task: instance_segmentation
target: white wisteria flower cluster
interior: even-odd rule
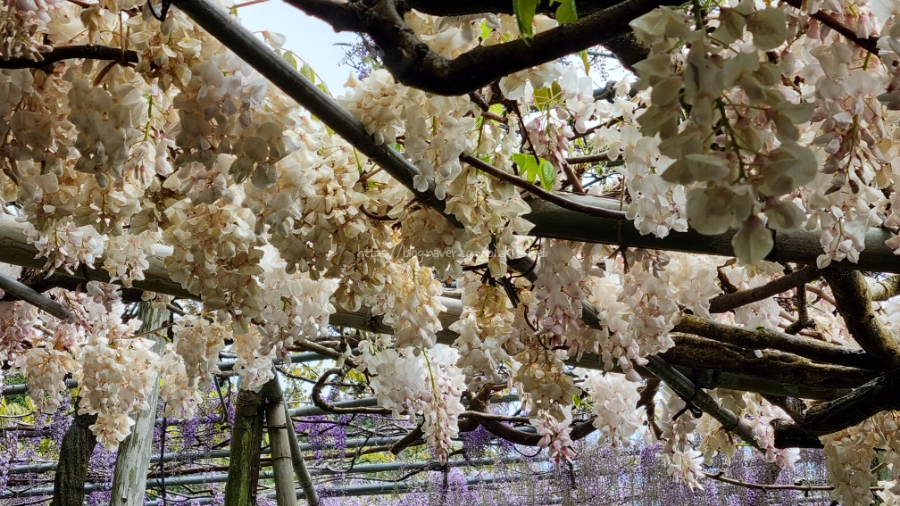
[[[633,66],[638,80],[609,83],[608,100],[594,100],[594,83],[579,66],[557,60],[510,74],[470,96],[445,97],[406,86],[384,69],[350,81],[338,100],[379,146],[394,149],[415,167],[405,187],[175,8],[161,24],[136,0],[105,0],[87,7],[53,0],[19,0],[0,4],[0,57],[33,59],[57,47],[95,45],[136,53],[135,63],[70,59],[38,68],[0,69],[0,201],[24,226],[47,274],[97,271],[130,288],[164,274],[203,307],[175,320],[174,339],[155,354],[150,336],[136,336],[137,319],[123,324],[123,304],[112,284],[47,292],[74,314],[73,321],[58,321],[22,302],[0,302],[0,360],[26,375],[38,410],[56,410],[67,374],[82,382],[80,412],[98,415],[92,430],[111,448],[127,436],[158,380],[166,417],[191,417],[214,374],[220,351],[232,352],[242,387],[257,391],[274,376],[272,361],[332,334],[329,326],[336,311],[364,314],[366,328],[390,329],[395,337],[360,335],[356,362],[383,408],[421,421],[427,441],[444,461],[454,448],[464,391],[504,384],[517,392],[541,443],[557,461],[573,456],[572,426],[586,414],[609,443],[622,446],[648,434],[638,407],[640,371],[648,356],[677,349],[675,330],[686,314],[741,328],[785,331],[796,319],[772,296],[713,315],[710,300],[723,292],[757,288],[786,273],[784,266],[770,262],[776,235],[803,230],[820,243],[816,266],[858,261],[873,226],[892,231],[886,246],[900,253],[900,143],[900,23],[895,2],[805,2],[801,10],[782,3],[724,0],[698,19],[684,9],[658,8],[630,24],[649,57]],[[685,231],[730,235],[733,259],[530,238],[535,198],[590,182],[587,194],[615,194],[617,207],[639,233],[667,239]],[[885,462],[897,463],[895,413],[887,412],[823,439],[834,497],[848,504],[868,504],[875,448],[886,449]],[[653,404],[671,474],[698,487],[701,461],[735,452],[735,440],[712,417],[691,418],[686,401],[664,386]],[[405,20],[428,48],[448,59],[480,46],[493,46],[521,36],[514,15],[482,15],[443,19],[412,11]],[[775,448],[771,422],[786,414],[755,394],[718,390],[711,395],[750,426],[765,460],[790,467],[797,455]],[[816,284],[806,296],[806,336],[848,346],[858,346],[830,302],[837,294]],[[820,9],[880,48],[876,56],[809,16]],[[879,303],[876,317],[894,336],[900,333],[897,301]],[[507,174],[506,182],[464,162],[469,155]],[[604,372],[571,372],[586,355],[595,355]],[[532,23],[535,34],[553,29],[558,22],[539,14]],[[267,31],[262,38],[279,51],[284,37]],[[879,493],[886,504],[897,502],[891,484]],[[522,155],[540,165],[539,174],[527,173]],[[567,162],[583,155],[602,155],[592,164]]]

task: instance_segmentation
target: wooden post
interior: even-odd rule
[[[143,506],[146,489],[146,476],[153,450],[152,443],[158,404],[159,382],[157,378],[148,400],[149,409],[137,414],[131,434],[123,440],[119,447],[113,479],[110,506]],[[166,309],[154,309],[150,303],[142,302],[138,310],[138,318],[143,322],[139,332],[146,332],[160,327],[167,321],[169,313]],[[161,356],[166,341],[161,337],[150,335],[156,342],[152,350]]]
[[[225,490],[224,506],[255,506],[255,486],[258,475],[261,447],[263,420],[263,395],[249,390],[239,390],[235,407],[235,416],[231,437],[229,470]]]
[[[283,409],[287,440],[289,447],[292,466],[296,478],[304,492],[304,497],[310,506],[319,506],[320,501],[305,463],[295,430],[289,412],[287,404],[283,398],[283,390],[277,377],[264,386],[262,391],[270,403],[277,398],[280,402],[282,411]],[[272,450],[274,459],[275,444],[272,440]]]
[[[89,414],[77,414],[78,408],[78,400],[75,405],[76,414],[62,441],[59,460],[54,480],[54,488],[51,506],[80,506],[84,505],[85,483],[89,463],[96,444],[96,437],[88,428],[95,423],[97,416]]]
[[[292,457],[288,434],[288,419],[279,378],[277,376],[271,380],[263,387],[262,392],[266,398],[266,424],[271,451],[271,456],[275,485],[277,506],[296,506],[296,496],[292,465]]]

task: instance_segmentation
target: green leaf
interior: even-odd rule
[[[591,68],[588,54],[586,50],[583,50],[577,53],[580,57],[582,61],[585,70],[585,74],[589,76]]]
[[[556,173],[555,167],[548,161],[542,158],[540,159],[540,170],[539,174],[541,183],[545,190],[551,190],[555,181]]]
[[[563,95],[561,87],[558,82],[554,80],[551,85],[551,89],[552,95],[550,96],[554,99],[561,100]]]
[[[534,104],[537,109],[542,110],[549,106],[550,102],[551,102],[553,93],[550,88],[544,87],[533,92]]]
[[[539,178],[538,162],[532,154],[517,153],[511,156],[513,161],[519,168],[520,176],[530,183],[532,183]]]
[[[552,163],[545,159],[541,158],[536,158],[533,154],[517,153],[512,156],[512,161],[516,163],[519,168],[519,172],[521,177],[530,183],[539,180],[543,188],[550,191],[555,181],[556,175],[556,170]]]
[[[559,0],[559,5],[556,10],[556,20],[561,25],[572,22],[578,19],[575,0]]]
[[[481,39],[484,40],[488,39],[493,31],[493,29],[488,25],[486,21],[482,21],[480,28],[481,28]]]
[[[315,73],[310,66],[306,63],[304,63],[300,70],[301,74],[308,79],[313,83],[315,83]]]
[[[562,98],[562,92],[561,87],[558,82],[553,81],[550,87],[546,87],[533,91],[534,104],[537,109],[543,110],[551,106]]]
[[[513,0],[513,8],[523,40],[528,40],[533,37],[532,22],[536,12],[539,0]]]
[[[299,68],[298,67],[298,62],[294,55],[292,51],[286,51],[280,56],[287,62],[295,69]]]
[[[494,104],[489,107],[489,111],[494,113],[498,115],[498,116],[502,116],[504,112],[504,105],[499,103],[495,103],[497,104]]]

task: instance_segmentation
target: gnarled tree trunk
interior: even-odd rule
[[[51,506],[82,506],[84,502],[86,477],[90,459],[96,445],[96,437],[88,428],[95,423],[97,416],[88,414],[81,415],[76,413],[79,402],[75,401],[76,414],[62,441],[59,461],[54,480],[54,490]]]
[[[224,502],[225,506],[255,506],[256,482],[258,477],[264,414],[264,400],[262,394],[246,390],[239,390],[235,407],[235,416],[232,432],[230,449],[231,453]]]

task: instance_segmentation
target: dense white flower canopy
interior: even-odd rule
[[[81,381],[81,412],[99,415],[92,431],[109,447],[126,438],[159,373],[168,417],[189,417],[225,346],[235,355],[243,389],[258,390],[273,377],[272,361],[300,348],[337,359],[330,376],[361,371],[382,407],[398,417],[421,417],[423,433],[439,457],[445,460],[465,418],[510,439],[522,434],[482,409],[487,395],[507,388],[517,390],[540,441],[558,461],[572,457],[572,441],[599,430],[602,445],[662,439],[671,473],[699,486],[701,461],[749,443],[766,461],[793,466],[797,446],[824,445],[834,498],[845,504],[870,504],[876,447],[887,464],[900,464],[896,416],[900,333],[899,271],[900,185],[900,3],[893,0],[699,1],[676,7],[645,1],[373,1],[293,0],[289,3],[344,30],[366,34],[380,66],[331,96],[318,89],[275,33],[252,37],[209,0],[148,4],[132,0],[18,0],[0,5],[0,194],[4,207],[0,260],[41,271],[4,270],[63,306],[67,319],[8,295],[0,303],[0,362],[26,375],[39,409],[54,411],[67,374]],[[174,320],[174,337],[160,354],[124,315],[125,304],[142,298],[164,306],[175,297],[201,301],[200,311]],[[585,49],[604,44],[636,77],[595,86]],[[888,484],[880,493],[886,503],[899,501]]]

